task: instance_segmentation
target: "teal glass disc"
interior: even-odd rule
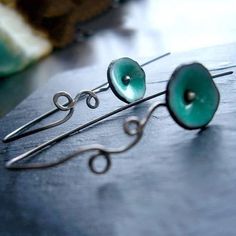
[[[167,106],[172,117],[178,124],[184,128],[189,129],[197,129],[205,127],[212,119],[218,107],[220,99],[220,95],[218,90],[209,72],[202,64],[198,63],[191,63],[193,64],[183,65],[177,68],[172,75],[168,83],[167,87],[166,96],[166,100]]]
[[[108,68],[107,74],[108,80],[108,82],[112,90],[117,97],[121,100],[127,103],[130,103],[143,98],[145,94],[146,90],[146,78],[144,70],[141,67],[137,62],[129,58],[121,58],[111,62],[111,63]]]

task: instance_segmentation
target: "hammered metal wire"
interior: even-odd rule
[[[17,129],[4,137],[3,140],[5,143],[17,140],[24,137],[49,129],[55,127],[64,123],[68,121],[72,116],[74,112],[74,105],[79,101],[86,98],[86,103],[89,108],[94,109],[99,106],[99,100],[96,94],[109,90],[109,84],[110,83],[106,82],[95,88],[90,91],[84,91],[77,94],[74,99],[67,92],[63,91],[56,93],[53,97],[53,101],[56,108],[51,110],[48,112],[42,115],[22,126]],[[29,129],[37,124],[41,121],[59,111],[68,111],[68,114],[63,118],[57,121],[51,123],[42,127],[29,130]],[[140,66],[143,67],[163,58],[171,54],[169,52],[150,60]],[[59,103],[59,97],[64,97],[68,100],[66,103],[62,104]],[[91,99],[96,100],[94,105],[91,103]]]

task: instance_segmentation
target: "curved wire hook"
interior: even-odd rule
[[[53,96],[53,102],[56,107],[54,110],[66,112],[64,111],[68,111],[68,113],[65,117],[61,119],[46,125],[42,127],[37,128],[24,132],[26,130],[35,125],[40,121],[44,119],[45,119],[45,115],[42,116],[30,122],[9,134],[5,137],[4,136],[3,142],[8,142],[16,140],[23,137],[27,136],[55,127],[64,123],[69,120],[72,116],[74,112],[74,108],[77,102],[82,98],[86,97],[86,102],[87,106],[91,109],[96,109],[99,105],[99,100],[97,96],[94,92],[90,91],[83,91],[77,94],[74,99],[66,92],[62,91],[57,93]],[[61,104],[59,100],[62,96],[63,97],[67,99],[67,103]],[[49,112],[47,116],[47,117],[51,114],[53,113]],[[94,100],[94,104],[93,105],[92,100]]]
[[[107,148],[101,145],[94,145],[86,146],[79,148],[79,150],[72,155],[67,156],[58,160],[45,163],[38,163],[16,164],[27,157],[20,156],[11,160],[7,162],[6,167],[12,169],[39,169],[53,167],[59,165],[76,157],[86,152],[92,152],[90,151],[97,152],[89,158],[88,165],[91,171],[96,174],[103,174],[107,172],[110,168],[112,163],[111,158],[111,154],[120,154],[129,150],[137,144],[142,138],[144,129],[153,112],[159,107],[163,107],[167,104],[158,102],[151,106],[147,114],[142,120],[137,117],[129,117],[123,125],[124,132],[129,136],[135,136],[134,140],[127,145],[123,146],[119,148]],[[95,163],[97,159],[102,157],[105,161],[105,167],[101,170],[97,170]]]
[[[58,143],[63,140],[69,137],[78,133],[82,130],[87,128],[116,114],[120,112],[157,97],[165,94],[167,91],[163,91],[159,93],[157,93],[129,104],[97,118],[83,125],[77,127],[46,142],[12,159],[6,163],[6,168],[11,169],[29,169],[46,168],[54,166],[61,164],[78,155],[88,151],[97,151],[97,154],[92,156],[89,162],[89,166],[92,172],[97,174],[104,173],[110,168],[111,162],[110,158],[110,154],[116,154],[124,152],[131,148],[141,139],[144,127],[154,111],[160,106],[167,106],[163,103],[159,104],[155,104],[150,108],[148,113],[146,117],[141,121],[136,117],[132,117],[127,120],[124,124],[124,132],[130,136],[136,136],[133,142],[126,146],[122,147],[118,149],[108,149],[103,146],[99,145],[85,146],[79,149],[80,150],[71,156],[68,156],[59,160],[46,163],[17,164],[18,162],[23,160],[34,156]],[[94,162],[99,156],[103,156],[107,164],[104,170],[98,172],[94,167]],[[232,71],[223,73],[212,76],[213,79],[219,77],[229,75],[233,73]],[[130,126],[136,127],[135,129],[131,129]]]
[[[70,119],[72,117],[73,113],[72,107],[73,103],[71,96],[68,93],[64,92],[60,92],[55,94],[53,99],[56,106],[56,108],[51,110],[48,112],[40,116],[20,127],[6,136],[4,137],[3,142],[7,143],[8,142],[16,140],[42,131],[45,130],[55,127],[64,123]],[[45,126],[31,130],[30,130],[29,129],[34,126],[41,121],[59,111],[69,111],[69,113],[62,119]],[[93,109],[94,109],[90,102],[93,96],[92,94],[103,92],[108,90],[109,88],[109,84],[110,83],[106,82],[95,88],[90,91],[87,91],[88,95],[90,92],[90,94],[87,98],[86,102],[89,107]],[[156,61],[169,55],[170,55],[170,51],[153,59],[148,61],[145,63],[140,66],[143,67]],[[67,98],[68,102],[64,104],[59,104],[58,102],[58,98],[60,97],[63,96]],[[80,96],[81,92],[75,97],[74,101],[79,102],[77,101],[81,100],[86,97],[86,94]],[[25,132],[27,130],[29,130],[30,131]],[[96,106],[96,102],[95,100],[95,104]]]

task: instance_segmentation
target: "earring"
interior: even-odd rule
[[[144,97],[146,90],[146,76],[143,67],[167,56],[171,54],[168,52],[149,61],[141,65],[140,65],[135,61],[129,58],[121,58],[113,61],[110,64],[107,71],[107,76],[108,82],[104,83],[97,87],[89,91],[82,91],[77,94],[74,98],[68,93],[63,91],[56,93],[53,97],[53,101],[56,108],[51,110],[40,116],[20,127],[14,131],[4,137],[3,141],[5,143],[19,139],[63,124],[71,118],[74,112],[75,105],[82,99],[86,98],[86,103],[89,108],[94,109],[99,106],[99,99],[97,96],[98,93],[106,91],[110,88],[116,97],[126,103],[131,103]],[[63,118],[59,120],[39,128],[28,130],[37,124],[41,121],[59,111],[68,111],[67,115]],[[60,103],[58,99],[62,97],[67,98],[67,103],[63,104]],[[92,99],[94,99],[94,104],[92,103]]]
[[[215,78],[232,74],[234,72],[230,71],[212,76],[208,70],[201,63],[193,63],[179,66],[173,73],[167,84],[166,90],[134,102],[127,105],[76,128],[53,139],[25,153],[14,158],[6,163],[6,167],[10,169],[32,169],[52,167],[63,163],[83,153],[90,151],[96,152],[90,158],[88,164],[91,171],[96,174],[104,174],[111,168],[111,155],[123,153],[135,146],[141,139],[146,125],[151,116],[154,111],[161,107],[166,107],[174,121],[182,127],[186,129],[200,129],[205,127],[209,124],[218,108],[220,99],[220,94],[213,80]],[[36,163],[18,164],[18,162],[33,156],[54,145],[60,141],[68,137],[81,131],[81,130],[99,122],[111,116],[129,108],[164,94],[165,94],[165,103],[155,103],[151,106],[146,115],[142,120],[137,117],[131,117],[126,120],[124,124],[124,132],[128,135],[136,138],[129,144],[119,148],[109,148],[99,145],[82,146],[77,152],[72,155],[67,156],[59,160],[46,163]],[[101,170],[97,170],[95,163],[96,159],[100,157],[104,158],[105,162],[105,167]]]

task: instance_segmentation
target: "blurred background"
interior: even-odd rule
[[[81,37],[79,33],[74,43],[62,49],[56,51],[48,57],[22,72],[6,78],[0,78],[0,116],[3,116],[12,109],[35,90],[43,85],[51,78],[60,72],[70,70],[92,66],[108,65],[111,60],[121,57],[127,56],[137,60],[145,60],[151,58],[168,51],[175,52],[192,50],[193,49],[236,42],[236,14],[235,1],[231,0],[130,0],[115,4],[115,7],[93,20],[79,25],[79,28],[89,31],[91,36],[85,38]]]

